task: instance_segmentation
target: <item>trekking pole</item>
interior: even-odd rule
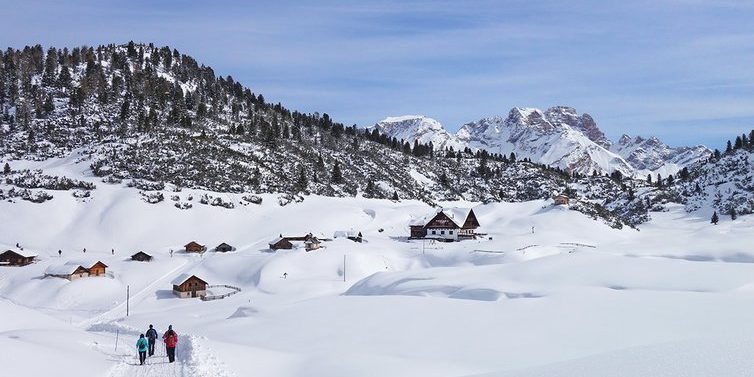
[[[117,352],[118,341],[119,335],[119,330],[116,330],[116,335],[115,350],[113,351]]]

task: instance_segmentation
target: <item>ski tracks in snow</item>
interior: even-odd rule
[[[231,377],[235,375],[227,370],[225,364],[216,357],[204,343],[204,338],[191,335],[183,337],[184,341],[179,341],[176,351],[176,362],[168,363],[165,348],[160,344],[155,348],[155,356],[148,357],[144,365],[139,365],[138,356],[135,351],[130,354],[116,354],[112,356],[121,361],[110,370],[107,377]]]

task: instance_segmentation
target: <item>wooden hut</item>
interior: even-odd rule
[[[181,274],[172,281],[173,287],[173,293],[177,296],[181,298],[200,297],[206,295],[208,283],[194,275],[185,274]]]
[[[95,263],[91,264],[89,268],[88,269],[89,276],[105,276],[106,274],[106,269],[108,266],[104,264],[104,263],[100,261],[96,261]]]
[[[463,239],[471,239],[476,237],[475,231],[480,225],[472,209],[468,208],[448,208],[441,209],[423,218],[412,220],[409,225],[410,229],[410,238],[415,239],[427,238],[445,241],[455,241]]]
[[[150,255],[142,251],[139,251],[131,256],[131,259],[135,261],[146,262],[147,262],[151,261],[153,257]]]
[[[37,256],[38,255],[21,249],[9,249],[4,252],[0,253],[0,265],[17,266],[24,266],[32,263]]]
[[[561,194],[562,195],[556,195],[553,197],[554,205],[569,205],[569,197]]]
[[[186,252],[197,253],[202,253],[206,251],[207,250],[206,246],[200,244],[195,241],[190,242],[184,246]]]
[[[293,248],[293,244],[286,238],[281,236],[269,242],[269,247],[271,250],[286,249],[291,249]]]
[[[74,280],[80,278],[89,276],[88,270],[84,267],[80,265],[74,264],[70,264],[57,265],[49,266],[45,272],[45,276],[55,277],[62,278],[70,280]]]
[[[236,250],[234,249],[236,248],[224,242],[217,246],[216,245],[215,251],[218,252],[228,252]]]

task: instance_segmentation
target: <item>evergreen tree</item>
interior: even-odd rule
[[[729,154],[732,153],[733,149],[732,144],[730,140],[728,140],[726,146],[725,154]]]
[[[712,224],[717,225],[719,221],[719,218],[717,212],[715,211],[712,216],[711,221]]]
[[[516,157],[515,153],[511,152],[509,157],[509,161],[512,163],[515,163],[516,161]]]
[[[129,115],[130,106],[130,102],[127,98],[121,105],[120,115],[120,119],[123,120],[127,119]]]
[[[400,199],[397,192],[398,191],[394,191],[394,192],[391,199],[394,201],[399,201]]]
[[[443,187],[448,187],[449,185],[449,183],[447,175],[443,172],[440,177],[439,182]]]
[[[303,165],[299,165],[298,174],[298,178],[296,183],[297,189],[300,192],[304,192],[307,190],[308,184],[308,178],[304,168]]]
[[[669,186],[673,185],[674,181],[674,178],[672,174],[668,176],[667,181],[667,185]]]
[[[46,97],[43,107],[43,109],[45,116],[48,116],[54,111],[55,107],[52,95],[50,94],[49,93]]]
[[[375,189],[374,184],[371,178],[370,177],[367,181],[366,187],[364,191],[365,192],[365,196],[370,198],[374,197],[374,195]]]
[[[743,141],[741,137],[739,136],[737,137],[736,137],[733,149],[736,150],[741,149],[743,146]]]
[[[652,175],[650,174],[648,174],[646,178],[647,184],[651,186],[652,184]]]
[[[6,162],[4,166],[3,171],[4,175],[7,175],[11,173],[11,169],[10,165]]]
[[[45,71],[42,80],[43,85],[49,87],[53,86],[56,82],[57,77],[58,57],[57,50],[52,46],[48,51],[47,56],[45,62]]]
[[[731,207],[729,214],[730,214],[731,220],[736,220],[737,216],[737,212],[736,212],[735,208]]]
[[[319,153],[318,156],[316,164],[316,169],[321,171],[324,170],[325,166],[321,153]]]
[[[685,167],[680,171],[679,176],[681,180],[686,181],[688,180],[690,176],[689,171],[687,167]]]
[[[340,167],[339,161],[336,160],[333,168],[331,174],[331,182],[337,184],[341,184],[343,181],[342,173]]]

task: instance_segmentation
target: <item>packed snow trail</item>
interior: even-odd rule
[[[147,358],[144,365],[139,364],[138,355],[130,343],[125,345],[122,352],[112,355],[119,363],[109,371],[108,377],[230,377],[235,375],[227,371],[224,364],[211,353],[203,343],[203,338],[190,335],[180,336],[176,351],[176,361],[169,364],[164,346],[160,341],[155,347],[155,355]]]

